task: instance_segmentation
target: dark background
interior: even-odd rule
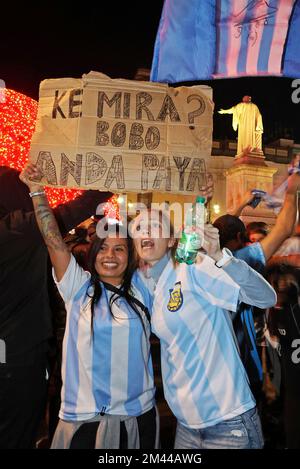
[[[138,68],[151,68],[154,43],[163,4],[163,0],[152,0],[128,1],[99,0],[95,4],[91,2],[82,2],[80,6],[70,2],[59,3],[55,1],[43,1],[36,6],[24,1],[21,5],[7,1],[2,3],[0,10],[0,79],[4,80],[7,87],[23,93],[38,100],[38,89],[40,81],[47,78],[78,77],[92,70],[103,72],[113,78],[122,78],[133,79]],[[252,78],[217,80],[185,84],[191,85],[203,83],[212,86],[216,109],[227,108],[239,102],[244,94],[250,94],[262,113],[265,128],[264,137],[265,143],[269,143],[281,137],[291,138],[300,143],[300,104],[293,104],[291,100],[292,88],[290,79],[284,78],[260,77]],[[231,116],[221,116],[215,113],[214,120],[214,138],[235,138],[236,134],[231,127]]]

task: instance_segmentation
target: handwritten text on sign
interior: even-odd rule
[[[91,73],[80,79],[52,79],[41,82],[38,121],[31,147],[31,160],[36,162],[42,169],[44,176],[42,183],[52,186],[63,186],[127,192],[156,191],[179,193],[197,193],[206,180],[205,162],[211,154],[212,122],[211,89],[203,86],[172,88],[162,84],[124,80],[112,80],[104,75]]]

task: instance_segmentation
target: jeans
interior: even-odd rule
[[[184,426],[178,422],[177,425],[174,449],[261,449],[264,443],[259,416],[256,407],[238,416],[209,427],[201,429],[192,429]]]

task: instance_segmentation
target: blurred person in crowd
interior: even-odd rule
[[[251,202],[255,196],[249,191],[245,196],[241,205],[236,212],[236,216],[227,214],[222,216],[215,220],[213,224],[219,231],[221,248],[225,247],[231,250],[236,258],[243,259],[253,268],[263,274],[267,262],[273,255],[285,239],[289,237],[293,230],[297,213],[297,192],[300,187],[300,174],[295,173],[288,178],[288,184],[282,209],[278,215],[274,226],[270,232],[262,239],[247,246],[247,233],[244,223],[238,217],[241,213],[243,208]],[[253,316],[253,308],[245,304],[240,306],[239,312],[234,319],[234,325],[241,351],[242,359],[248,373],[252,389],[258,400],[261,394],[263,374],[261,360],[257,349],[256,338],[256,334]]]
[[[300,449],[300,339],[300,270],[288,264],[283,263],[279,264],[274,264],[267,269],[267,278],[273,286],[277,293],[277,302],[275,306],[268,311],[268,329],[271,336],[276,338],[279,343],[279,347],[277,349],[279,353],[281,366],[281,390],[283,394],[284,410],[284,420],[286,439],[286,445],[288,449]]]
[[[249,243],[253,243],[258,242],[265,238],[269,232],[269,228],[267,224],[267,223],[259,221],[255,222],[251,222],[247,224],[246,229],[246,233],[248,240]]]

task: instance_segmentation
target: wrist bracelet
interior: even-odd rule
[[[31,198],[36,196],[45,195],[45,191],[43,190],[39,191],[31,192],[29,192],[29,194]]]

